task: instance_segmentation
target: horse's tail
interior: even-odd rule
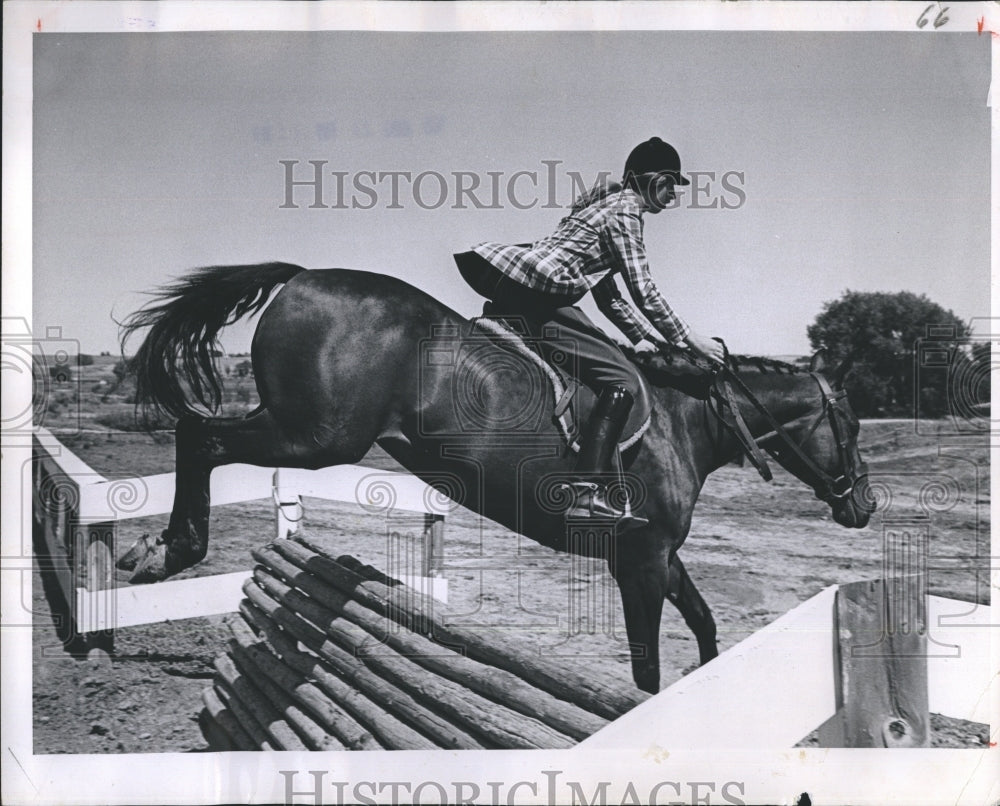
[[[148,327],[149,331],[130,364],[136,378],[136,403],[145,410],[180,417],[186,414],[198,414],[189,397],[210,411],[217,411],[221,402],[221,381],[215,359],[218,348],[217,335],[223,327],[260,310],[276,286],[285,283],[305,269],[287,263],[267,263],[247,266],[218,266],[201,268],[155,292],[153,302],[126,318],[122,324],[121,344],[124,357],[126,342],[135,331]]]

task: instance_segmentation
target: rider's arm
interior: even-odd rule
[[[686,322],[674,313],[657,288],[650,274],[642,237],[642,220],[639,215],[626,211],[620,211],[611,217],[607,232],[607,245],[619,267],[629,293],[639,310],[669,343],[676,344],[684,341],[691,329]]]
[[[614,273],[609,273],[591,289],[595,301],[601,313],[617,326],[633,345],[637,344],[645,339],[654,343],[660,340],[659,336],[622,296],[614,280]]]

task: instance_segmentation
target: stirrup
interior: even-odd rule
[[[563,517],[568,521],[588,520],[599,521],[612,521],[615,525],[616,531],[620,534],[648,525],[648,520],[633,514],[627,505],[624,511],[612,507],[606,500],[606,486],[590,482],[571,482],[564,485],[574,496]]]

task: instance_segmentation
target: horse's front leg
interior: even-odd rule
[[[670,558],[667,597],[678,610],[695,636],[698,644],[701,665],[718,656],[717,636],[716,625],[710,609],[701,596],[679,558],[675,552]]]
[[[659,558],[653,550],[635,550],[641,543],[631,543],[632,550],[621,551],[612,564],[611,568],[621,594],[626,629],[631,651],[633,678],[639,689],[650,693],[659,692],[660,673],[659,634],[667,575],[666,560]],[[630,541],[643,539],[637,530],[627,536]]]

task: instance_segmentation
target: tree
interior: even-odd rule
[[[910,293],[857,292],[848,290],[839,299],[825,304],[822,311],[807,331],[813,350],[825,346],[831,359],[836,362],[852,356],[854,369],[845,382],[853,407],[860,416],[938,416],[948,413],[947,387],[948,372],[921,372],[917,363],[929,342],[939,346],[951,364],[972,360],[963,345],[967,345],[970,330],[955,314],[922,295]]]

